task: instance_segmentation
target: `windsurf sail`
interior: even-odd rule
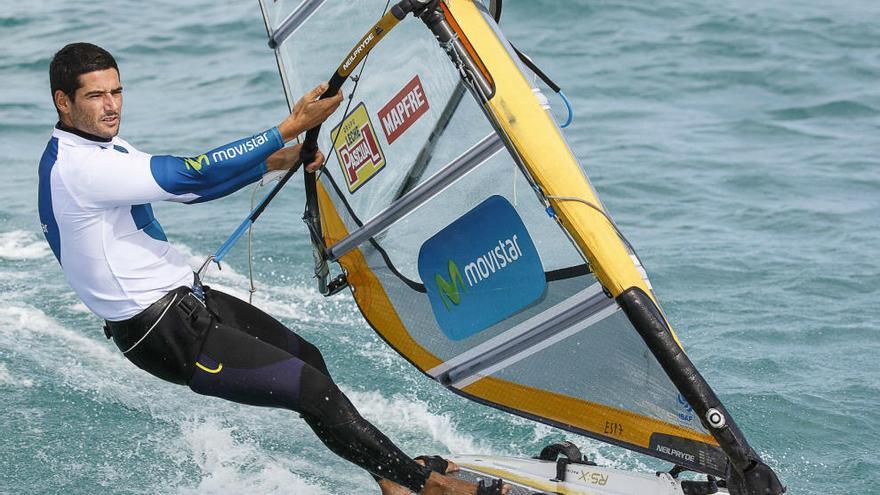
[[[503,35],[490,11],[497,3],[463,0],[389,2],[385,0],[260,0],[289,104],[340,65],[336,75],[350,78],[345,116],[328,119],[316,139],[329,160],[317,179],[307,176],[307,218],[316,246],[316,273],[326,294],[347,285],[365,319],[384,340],[421,371],[460,395],[502,410],[728,479],[734,493],[753,493],[743,479],[760,477],[778,493],[776,477],[752,450],[726,410],[691,363],[657,303],[645,271],[598,198],[545,103],[535,78]],[[420,17],[375,24],[404,2]],[[340,266],[342,275],[330,283],[327,262]]]

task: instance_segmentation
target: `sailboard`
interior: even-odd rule
[[[725,494],[730,493],[724,488],[718,487],[718,483],[681,480],[669,473],[641,473],[582,463],[567,463],[561,469],[557,462],[546,460],[524,459],[506,457],[470,455],[450,457],[460,467],[452,476],[475,483],[500,478],[512,486],[508,495],[606,495],[635,494],[668,495]]]
[[[734,420],[688,358],[659,305],[643,266],[599,199],[551,113],[530,65],[505,38],[496,21],[502,2],[467,0],[260,0],[260,4],[289,105],[338,66],[331,80],[332,92],[347,80],[345,112],[309,133],[305,147],[317,145],[328,158],[320,174],[306,174],[306,218],[315,248],[315,275],[325,296],[347,287],[366,321],[387,343],[423,373],[458,394],[491,407],[674,463],[684,468],[722,479],[733,494],[776,494],[784,491],[775,474],[749,445]],[[668,493],[648,490],[617,493]],[[337,54],[330,61],[316,54]]]

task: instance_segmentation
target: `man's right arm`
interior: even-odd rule
[[[222,197],[258,180],[267,170],[265,159],[283,147],[284,143],[277,128],[272,128],[262,133],[224,145],[192,158],[185,158],[166,155],[150,157],[151,174],[162,189],[175,196],[169,200],[191,203],[205,201]]]
[[[194,202],[203,197],[220,197],[257,180],[266,172],[265,159],[283,147],[283,142],[277,128],[272,128],[259,134],[224,145],[194,157],[180,157],[168,155],[153,156],[120,146],[96,148],[87,155],[80,157],[78,166],[63,172],[66,182],[76,190],[76,197],[83,206],[101,208],[149,203],[159,201]]]

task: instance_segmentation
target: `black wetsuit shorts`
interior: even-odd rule
[[[333,381],[319,350],[263,311],[234,297],[195,282],[194,288],[180,287],[170,292],[135,317],[121,322],[107,322],[105,330],[128,359],[142,369],[166,381],[187,385],[195,392],[251,405],[286,408],[300,413],[321,440],[335,453],[373,473],[401,484],[415,491],[420,491],[431,472],[407,456],[371,424],[362,418]]]

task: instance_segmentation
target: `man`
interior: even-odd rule
[[[220,198],[258,180],[266,171],[288,169],[298,161],[299,146],[284,148],[284,144],[323,121],[339,107],[342,95],[318,101],[327,85],[321,84],[298,101],[290,115],[275,127],[193,157],[145,154],[118,136],[122,110],[122,91],[117,64],[110,53],[90,43],[76,43],[65,46],[54,57],[50,66],[51,89],[59,120],[39,164],[39,211],[43,232],[73,289],[91,311],[106,320],[105,332],[133,364],[162,379],[189,386],[193,391],[246,404],[287,408],[299,413],[331,451],[378,476],[384,493],[399,493],[405,489],[428,494],[503,493],[499,483],[488,489],[441,475],[446,463],[436,458],[428,460],[428,467],[408,457],[377,429],[361,417],[332,380],[318,349],[254,306],[200,284],[182,255],[170,245],[153,213],[149,203],[161,200],[195,204]],[[324,161],[321,153],[305,169],[315,172]]]

